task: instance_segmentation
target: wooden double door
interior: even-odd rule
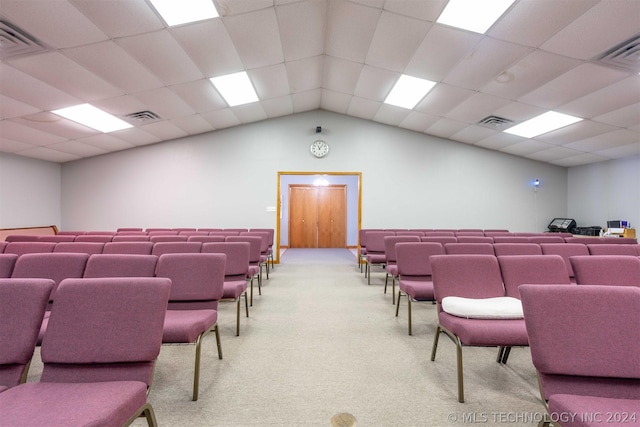
[[[315,186],[291,184],[289,188],[289,248],[346,248],[346,206],[347,202],[346,185]]]

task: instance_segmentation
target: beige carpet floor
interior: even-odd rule
[[[412,426],[461,426],[471,424],[502,426],[535,426],[544,413],[528,348],[513,348],[508,365],[496,364],[497,348],[464,348],[465,403],[457,403],[455,345],[445,337],[441,337],[436,361],[429,360],[437,318],[435,305],[428,303],[414,304],[413,336],[407,335],[407,313],[405,300],[396,319],[390,294],[383,294],[385,272],[374,268],[370,286],[358,268],[354,254],[347,249],[287,249],[264,284],[261,297],[255,294],[249,318],[241,317],[241,336],[235,337],[235,303],[220,303],[219,316],[224,359],[218,360],[213,333],[204,338],[199,401],[191,401],[194,346],[163,346],[156,366],[155,379],[149,398],[160,426],[290,426],[294,427],[331,426],[331,418],[338,413],[353,414],[359,427]],[[37,352],[28,379],[36,382],[42,367]],[[136,420],[135,426],[147,425],[143,420]]]

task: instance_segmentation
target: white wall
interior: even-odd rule
[[[13,228],[34,227],[56,225],[59,229],[61,225],[60,193],[60,185],[61,169],[59,164],[36,160],[5,153],[1,153],[0,158],[0,228]]]
[[[629,158],[570,168],[568,178],[569,193],[568,198],[568,216],[574,218],[579,226],[599,226],[605,229],[607,220],[629,220],[633,228],[640,229],[640,155]]]
[[[276,227],[275,213],[266,211],[266,206],[276,206],[278,171],[331,172],[362,172],[362,228],[413,228],[424,227],[445,228],[507,228],[514,231],[544,231],[551,218],[565,216],[567,212],[567,169],[397,128],[324,111],[313,111],[68,163],[62,166],[62,217],[64,229],[114,229],[121,226],[261,227]],[[322,137],[331,145],[330,155],[317,160],[309,152],[309,144],[318,137],[314,132],[317,124],[323,127]],[[535,194],[530,183],[537,177],[543,184]]]

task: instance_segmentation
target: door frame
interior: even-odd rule
[[[284,175],[299,175],[303,176],[314,175],[323,176],[321,175],[334,176],[353,176],[357,177],[358,186],[357,191],[357,210],[357,229],[361,229],[362,205],[362,172],[342,172],[308,171],[304,172],[300,171],[278,171],[277,180],[276,220],[276,230],[274,262],[279,263],[280,253],[281,224],[282,212],[282,198],[281,177]],[[288,223],[284,225],[288,228]]]

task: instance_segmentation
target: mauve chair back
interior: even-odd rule
[[[203,243],[218,242],[224,242],[225,240],[225,236],[223,235],[215,235],[215,236],[206,234],[208,235],[193,235],[189,236],[187,241],[190,242],[199,242]]]
[[[75,237],[75,242],[95,242],[104,243],[112,241],[114,235],[110,234],[87,234],[85,235],[79,235]]]
[[[395,235],[384,237],[385,254],[385,258],[388,264],[396,264],[397,260],[396,247],[397,244],[403,242],[420,242],[420,237],[413,235]]]
[[[166,242],[186,242],[189,236],[185,235],[180,235],[176,234],[174,235],[150,235],[149,238],[150,241],[155,243]]]
[[[569,258],[574,271],[577,285],[598,285],[631,286],[640,287],[640,258],[635,256],[617,255],[589,255],[587,256],[575,256]]]
[[[200,253],[202,244],[201,242],[189,242],[185,241],[173,241],[155,242],[152,251],[152,255],[158,256],[169,253]],[[184,236],[186,240],[186,236]]]
[[[540,245],[543,255],[549,255],[553,254],[561,256],[565,262],[569,274],[572,279],[575,275],[570,260],[571,256],[583,255],[588,256],[589,252],[587,246],[581,243],[541,243]]]
[[[42,253],[53,252],[54,249],[57,243],[53,242],[24,241],[16,241],[14,242],[10,242],[5,248],[4,253],[11,253],[19,255],[30,253]]]
[[[441,244],[436,242],[403,242],[395,245],[398,274],[402,280],[403,277],[413,277],[411,278],[421,277],[427,280],[431,279],[432,272],[430,260],[431,256],[445,254]]]
[[[15,254],[8,254],[0,253],[0,278],[10,278],[12,274],[15,264],[19,256]]]
[[[499,265],[496,257],[492,255],[478,254],[448,254],[444,255],[437,255],[430,257],[435,296],[440,309],[442,299],[448,296],[456,296],[470,298],[481,298],[504,297],[505,293]]]
[[[448,243],[444,244],[445,254],[478,254],[495,255],[492,243]]]
[[[640,399],[640,365],[632,355],[640,355],[640,297],[640,289],[632,287],[546,285],[548,286],[522,285],[520,290],[532,361],[539,374],[541,392],[546,400],[553,394],[570,394],[632,399]]]
[[[506,295],[520,299],[519,286],[523,284],[538,284],[542,285],[553,284],[572,284],[563,259],[558,255],[508,255],[504,256],[498,256],[498,260],[500,267]]]
[[[247,235],[243,236],[237,235],[239,236],[226,236],[225,242],[249,242],[251,246],[250,257],[250,264],[254,265],[258,265],[261,259],[261,255],[262,237],[258,236],[249,236]]]
[[[41,235],[43,236],[38,236],[37,241],[48,242],[72,242],[75,240],[75,236],[69,235]]]
[[[56,302],[52,308],[47,327],[42,343],[41,356],[44,365],[40,382],[142,381],[150,386],[153,375],[153,368],[161,347],[164,321],[171,284],[171,280],[164,278],[127,278],[65,279],[58,288]]]
[[[93,254],[98,254],[102,253],[105,243],[101,242],[79,242],[76,241],[72,242],[63,242],[57,243],[53,251],[54,252],[64,252],[83,253],[92,255]]]
[[[246,280],[249,268],[250,243],[246,242],[213,242],[209,243],[204,243],[202,247],[202,253],[218,253],[226,255],[225,274],[225,280]]]
[[[222,298],[225,273],[226,255],[217,253],[171,253],[160,255],[156,270],[156,277],[165,277],[171,279],[172,283],[168,309],[189,309],[217,309],[218,301]]]
[[[85,269],[84,278],[126,277],[154,277],[158,257],[154,255],[110,254],[96,254],[90,256]]]
[[[34,352],[38,336],[50,294],[54,285],[54,281],[47,279],[0,279],[0,343],[0,387],[13,387],[23,382],[25,372]]]
[[[540,245],[535,243],[494,243],[493,247],[496,256],[509,255],[542,255],[542,251]]]
[[[637,251],[635,245],[625,244],[588,244],[587,246],[590,255],[623,255],[638,256]]]
[[[102,253],[105,254],[124,254],[151,255],[152,250],[155,244],[147,240],[148,241],[113,241],[105,244]]]

